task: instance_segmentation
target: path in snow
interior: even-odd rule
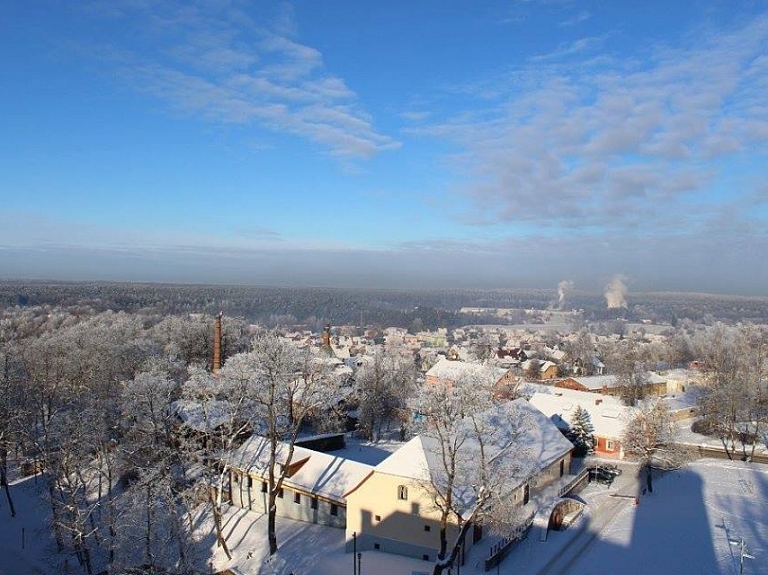
[[[638,493],[638,485],[637,469],[630,467],[625,467],[622,475],[617,478],[612,486],[615,490],[611,497],[604,499],[599,506],[587,510],[586,515],[577,525],[578,532],[538,573],[538,575],[566,575],[571,572],[572,566],[579,558],[598,538],[621,510],[626,507],[635,505],[635,498]]]

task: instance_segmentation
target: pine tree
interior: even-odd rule
[[[594,427],[591,422],[591,417],[588,411],[578,405],[573,413],[573,417],[568,436],[575,447],[574,456],[581,457],[593,452],[594,438]]]

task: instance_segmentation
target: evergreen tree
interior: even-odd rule
[[[591,422],[591,417],[588,411],[580,406],[577,406],[573,414],[573,418],[568,435],[569,440],[575,445],[574,455],[578,457],[582,457],[593,452],[594,438],[594,427]]]

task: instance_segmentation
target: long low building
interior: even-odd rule
[[[289,446],[283,442],[278,445],[277,460],[288,472],[277,501],[277,516],[346,529],[347,550],[374,549],[433,561],[438,551],[440,523],[429,486],[441,482],[441,450],[436,438],[419,434],[374,467],[328,453],[296,446],[288,463]],[[484,418],[488,428],[494,430],[482,447],[488,457],[504,475],[502,496],[526,513],[532,512],[542,490],[571,480],[570,472],[572,445],[547,416],[523,399],[499,404],[465,423],[470,426]],[[230,501],[235,505],[261,513],[267,513],[267,477],[269,457],[269,443],[265,438],[253,436],[232,454],[228,463],[230,478]],[[471,470],[475,470],[480,444],[473,440],[471,450],[461,456],[469,464],[457,485],[454,499],[461,510],[459,517],[451,516],[448,536],[454,538],[474,504],[474,490]],[[483,536],[483,524],[472,524],[464,542],[465,552]]]
[[[621,395],[623,388],[622,383],[613,375],[597,375],[593,376],[573,376],[556,382],[554,387],[570,389],[577,391],[599,393],[605,395],[612,395],[616,396]],[[643,383],[647,395],[652,396],[662,396],[668,393],[667,384],[667,379],[654,372],[648,372]]]
[[[373,470],[372,466],[348,459],[294,445],[294,450],[287,475],[277,499],[277,515],[292,519],[342,528],[346,527],[346,501],[344,494],[362,482]],[[267,479],[269,456],[269,441],[262,437],[253,436],[233,453],[230,464],[230,497],[234,505],[263,513],[267,513]],[[287,443],[278,443],[277,461],[281,466],[286,463],[289,447]]]

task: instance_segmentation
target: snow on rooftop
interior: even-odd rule
[[[493,444],[484,446],[491,459],[504,452],[505,455],[518,456],[525,454],[536,468],[543,469],[572,449],[572,444],[563,436],[555,425],[540,411],[523,399],[500,404],[481,415],[501,433],[491,439]],[[435,439],[425,435],[418,435],[374,468],[377,472],[424,481],[431,480],[432,474],[440,473],[439,445]],[[470,449],[475,448],[479,451],[479,446],[470,445]],[[518,434],[523,429],[523,435]]]
[[[506,374],[508,370],[487,365],[458,361],[454,361],[442,358],[426,372],[427,377],[431,376],[446,380],[456,381],[463,377],[485,377],[492,374],[497,380]]]
[[[304,462],[293,475],[283,480],[286,487],[294,487],[313,494],[342,502],[344,493],[356,486],[373,470],[372,466],[339,456],[334,453],[324,453],[295,445],[291,465]],[[265,475],[269,459],[269,441],[265,438],[253,435],[241,447],[234,451],[230,462],[231,466],[258,476]],[[288,457],[289,447],[287,443],[279,442],[276,457],[279,464],[284,465]]]
[[[556,393],[549,393],[537,392],[532,395],[529,402],[548,417],[557,416],[570,426],[577,405],[589,413],[591,422],[597,436],[612,438],[619,438],[623,433],[626,423],[634,414],[633,408],[624,406],[615,398],[598,394],[557,388],[553,388]]]

